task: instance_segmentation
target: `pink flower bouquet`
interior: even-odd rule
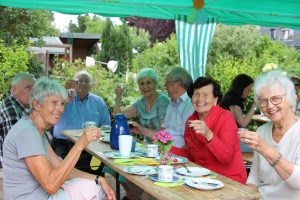
[[[170,157],[169,153],[168,153],[172,146],[172,144],[174,140],[173,135],[164,130],[161,130],[154,134],[153,138],[153,142],[159,146],[160,154],[160,160],[161,164],[169,164],[170,158]]]

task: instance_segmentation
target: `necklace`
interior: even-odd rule
[[[151,97],[148,99],[146,99],[146,110],[149,112],[154,104],[156,100],[157,95],[156,92],[152,98]]]

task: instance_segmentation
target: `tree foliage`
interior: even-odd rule
[[[58,35],[58,30],[53,27],[51,23],[53,20],[53,13],[49,11],[35,10],[23,9],[19,9],[7,7],[0,6],[0,39],[4,40],[6,45],[13,45],[15,40],[19,44],[27,44],[29,37],[34,37],[51,36]]]
[[[283,70],[284,70],[290,74],[300,76],[300,52],[293,48],[279,42],[271,40],[269,37],[261,35],[255,26],[230,26],[218,25],[217,30],[214,36],[211,46],[209,50],[207,68],[207,73],[216,79],[221,80],[222,91],[226,92],[232,79],[237,75],[244,72],[254,78],[262,72],[262,70],[266,63],[276,63]]]
[[[132,41],[132,47],[139,53],[143,52],[144,50],[149,49],[151,44],[150,40],[150,36],[148,32],[149,31],[143,30],[145,29],[139,28],[139,29],[135,27],[129,27],[130,40]]]
[[[131,62],[132,56],[132,44],[130,39],[128,26],[125,24],[116,28],[113,27],[112,23],[108,18],[102,34],[101,41],[102,45],[101,46],[101,50],[99,55],[99,59],[103,62],[107,62],[110,60],[114,60],[118,61],[118,71],[122,73],[126,72],[127,66],[129,66]]]
[[[174,20],[151,19],[147,18],[133,17],[129,17],[125,19],[127,19],[129,26],[133,26],[135,27],[144,29],[149,32],[150,36],[150,39],[153,45],[157,40],[159,42],[164,41],[173,33],[175,33],[175,24]]]
[[[80,15],[77,17],[78,25],[73,23],[74,22],[70,21],[69,26],[69,32],[82,33],[86,32],[87,26],[88,21],[90,21],[90,17],[87,13],[86,15]]]
[[[2,40],[0,40],[0,72],[1,76],[0,83],[0,99],[2,99],[8,92],[10,88],[11,84],[11,80],[14,75],[20,72],[24,72],[28,71],[28,64],[30,56],[29,55],[25,50],[25,46],[14,44],[16,45],[12,45],[9,47],[5,46],[5,42]]]
[[[150,49],[145,50],[145,51],[138,55],[134,58],[132,64],[135,71],[139,71],[141,69],[146,67],[150,67],[154,68],[157,72],[159,77],[159,81],[158,85],[159,89],[164,90],[165,75],[175,66],[181,65],[180,64],[178,50],[177,42],[175,34],[172,34],[165,42],[161,42],[155,43],[153,47]]]

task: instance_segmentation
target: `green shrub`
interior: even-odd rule
[[[28,64],[30,56],[29,55],[25,50],[26,47],[22,45],[13,44],[12,46],[6,47],[3,41],[1,39],[0,41],[0,73],[2,78],[0,80],[0,99],[3,99],[7,94],[10,88],[11,84],[11,80],[15,75],[16,74],[20,72],[27,72],[28,70]]]

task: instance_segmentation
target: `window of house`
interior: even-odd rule
[[[281,29],[281,40],[292,40],[294,37],[294,30],[292,29]]]
[[[276,38],[276,30],[274,29],[270,29],[270,36],[274,41]]]

